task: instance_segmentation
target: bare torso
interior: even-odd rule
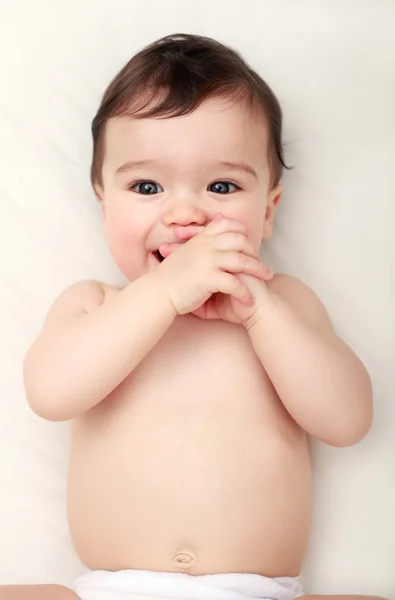
[[[91,569],[141,569],[199,574],[227,572],[246,572],[274,576],[298,575],[307,541],[310,522],[310,463],[305,435],[288,415],[257,358],[243,327],[217,321],[202,321],[192,315],[178,318],[159,343],[131,375],[106,399],[94,408],[76,419],[73,425],[69,480],[68,507],[71,532],[79,557]]]

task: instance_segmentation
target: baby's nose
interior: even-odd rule
[[[186,228],[190,226],[199,226],[201,227],[207,224],[207,215],[204,209],[196,202],[192,200],[193,201],[173,201],[167,206],[163,215],[163,223],[168,227]]]

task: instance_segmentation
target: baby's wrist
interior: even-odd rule
[[[179,314],[177,309],[172,299],[168,286],[164,277],[156,271],[149,272],[149,276],[152,282],[153,288],[154,286],[153,292],[158,299],[160,297],[163,301],[165,309],[169,311],[173,319]]]
[[[272,293],[265,286],[265,290],[263,294],[260,294],[258,298],[255,298],[254,309],[253,313],[246,319],[242,323],[248,333],[262,326],[270,317],[271,312],[275,307],[275,299]]]
[[[258,308],[253,314],[242,322],[243,327],[245,328],[248,333],[249,333],[254,329],[255,329],[262,324],[263,318],[261,311]]]

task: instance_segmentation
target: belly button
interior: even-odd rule
[[[177,568],[186,570],[190,568],[195,564],[196,560],[194,555],[186,552],[182,552],[176,554],[173,559],[173,562]]]

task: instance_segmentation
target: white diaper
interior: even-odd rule
[[[272,578],[251,574],[221,574],[196,576],[180,573],[167,573],[133,570],[123,570],[118,572],[106,571],[94,571],[77,579],[75,583],[74,590],[80,600],[254,600],[293,600],[303,594],[299,578],[286,577]]]

